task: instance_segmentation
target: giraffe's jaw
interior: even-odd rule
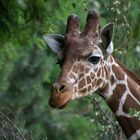
[[[66,107],[69,102],[71,101],[72,97],[72,93],[69,91],[67,91],[63,93],[52,93],[52,94],[49,100],[49,105],[54,108],[62,109]]]

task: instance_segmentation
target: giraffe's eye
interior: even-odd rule
[[[89,60],[92,64],[96,64],[99,63],[101,57],[97,56],[91,56],[90,58],[89,56]]]

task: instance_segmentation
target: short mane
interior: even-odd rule
[[[126,72],[126,74],[130,77],[139,85],[140,85],[140,78],[135,74],[126,68],[119,60],[115,58],[115,60],[122,69],[122,70]]]

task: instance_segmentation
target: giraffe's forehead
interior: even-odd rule
[[[84,38],[86,39],[77,38],[67,39],[66,42],[66,55],[73,55],[73,57],[85,57],[90,55],[101,56],[102,56],[102,52],[100,48],[99,47],[100,43],[100,39],[98,37],[96,38],[91,40]]]

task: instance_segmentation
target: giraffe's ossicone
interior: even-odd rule
[[[45,39],[49,47],[59,56],[58,63],[61,68],[61,72],[59,77],[57,81],[53,84],[51,97],[50,98],[49,103],[52,107],[57,108],[63,108],[71,101],[80,97],[86,96],[91,94],[96,91],[99,91],[100,95],[105,99],[112,110],[115,114],[117,119],[123,130],[126,136],[131,139],[136,139],[140,137],[140,121],[137,117],[128,115],[129,109],[132,108],[137,109],[135,110],[140,111],[140,79],[134,74],[128,70],[117,60],[112,56],[113,50],[112,35],[113,37],[113,23],[107,24],[103,29],[99,30],[99,15],[95,11],[91,10],[88,14],[85,27],[81,33],[80,28],[80,22],[78,16],[74,15],[69,15],[67,22],[66,32],[65,36],[57,34],[44,35],[44,39]]]

